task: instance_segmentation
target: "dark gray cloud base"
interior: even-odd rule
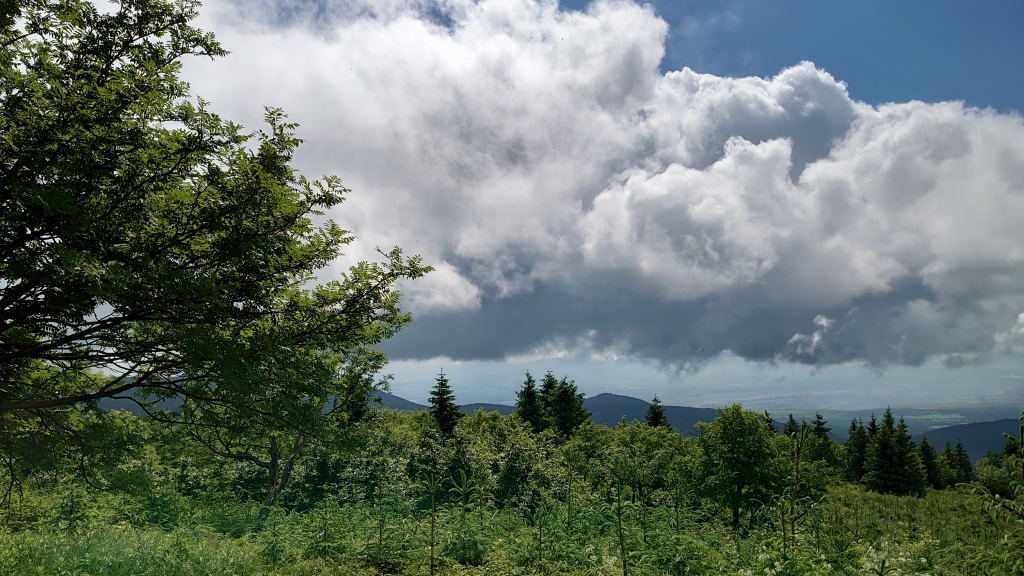
[[[554,1],[266,2],[214,2],[207,24],[235,54],[228,63],[188,68],[197,91],[218,105],[254,112],[263,104],[282,105],[301,125],[306,145],[297,161],[307,174],[338,173],[356,193],[333,217],[360,236],[360,245],[335,268],[372,255],[372,247],[398,245],[421,255],[438,270],[404,289],[417,321],[386,346],[393,358],[497,359],[516,355],[611,354],[694,368],[726,349],[749,360],[915,366],[938,355],[952,368],[979,361],[991,353],[1024,353],[1024,125],[1020,115],[968,108],[959,103],[866,105],[850,99],[844,84],[810,63],[800,63],[769,78],[722,78],[690,71],[659,72],[668,27],[647,8],[626,2],[595,2],[586,13],[560,11]]]

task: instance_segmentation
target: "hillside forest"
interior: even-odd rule
[[[455,388],[443,371],[437,375],[428,410],[391,411],[373,400],[391,380],[379,345],[414,320],[402,310],[400,289],[433,270],[396,246],[340,271],[333,268],[356,237],[325,216],[342,205],[349,191],[335,175],[312,181],[292,168],[299,130],[281,109],[266,108],[264,128],[252,132],[213,113],[180,77],[182,58],[226,55],[214,36],[191,26],[200,6],[196,0],[125,0],[100,7],[84,0],[21,0],[0,4],[0,572],[7,574],[446,574],[1024,575],[1024,414],[1019,435],[1007,435],[1005,448],[973,461],[962,446],[913,441],[903,418],[891,411],[849,423],[844,444],[829,435],[841,422],[783,420],[733,404],[690,430],[675,429],[655,396],[644,419],[594,425],[575,382],[566,376],[525,374],[512,414],[458,409]]]

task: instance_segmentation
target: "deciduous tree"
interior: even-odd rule
[[[743,410],[740,405],[735,404],[729,408],[715,410],[719,416],[711,423],[698,423],[698,443],[702,451],[702,468],[706,495],[720,501],[732,510],[733,527],[738,527],[740,522],[740,510],[751,508],[756,502],[765,498],[764,492],[772,487],[777,479],[772,477],[773,468],[770,464],[774,456],[772,434],[759,414]]]
[[[308,422],[294,415],[331,396],[347,402],[345,366],[410,320],[399,311],[394,282],[428,271],[417,258],[404,258],[398,249],[383,255],[380,263],[358,265],[339,281],[314,285],[316,276],[354,237],[329,220],[315,226],[314,219],[341,203],[348,191],[335,176],[311,182],[290,166],[299,138],[280,110],[266,112],[267,130],[252,133],[207,111],[178,76],[183,56],[217,57],[225,53],[212,36],[190,26],[198,4],[195,0],[124,0],[108,14],[80,1],[23,0],[17,3],[17,18],[6,18],[0,31],[0,126],[0,322],[0,437],[75,431],[73,413],[95,408],[101,398],[126,398],[153,412],[162,406],[165,419],[218,426],[227,419],[300,434]],[[3,454],[10,464],[17,455],[9,450]]]

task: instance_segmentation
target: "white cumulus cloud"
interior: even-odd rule
[[[1024,354],[1024,312],[1017,316],[1017,323],[1008,331],[999,333],[995,335],[996,351],[1007,353]]]
[[[217,62],[189,62],[185,75],[216,110],[255,128],[263,105],[282,106],[301,126],[298,165],[308,175],[339,174],[354,193],[332,216],[360,238],[337,267],[396,244],[422,257],[438,271],[404,288],[417,321],[388,345],[393,357],[504,358],[562,345],[683,365],[727,350],[751,360],[786,356],[804,362],[922,363],[930,357],[972,358],[997,350],[1023,352],[1013,340],[1024,295],[1024,123],[1019,115],[967,108],[959,103],[897,103],[875,107],[851,100],[844,83],[806,61],[766,78],[726,78],[684,70],[659,72],[668,26],[648,7],[625,1],[596,1],[584,12],[565,12],[554,1],[526,0],[342,2],[263,0],[252,2],[221,0],[209,5],[202,25],[214,31],[233,55]]]

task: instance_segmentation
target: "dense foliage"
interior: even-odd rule
[[[436,383],[430,394],[429,401],[431,408],[430,412],[442,434],[446,436],[452,436],[455,427],[462,415],[456,402],[448,380],[442,370],[436,378]]]
[[[655,394],[645,413],[645,423],[650,426],[671,428],[665,409],[657,395]]]
[[[589,419],[590,413],[584,407],[584,395],[579,392],[574,382],[564,376],[559,380],[550,371],[545,374],[538,391],[534,377],[527,371],[525,380],[517,395],[516,412],[520,418],[536,432],[546,429],[552,430],[563,438],[569,436],[581,425]]]
[[[610,429],[585,422],[566,438],[549,429],[536,432],[518,417],[480,411],[461,418],[447,438],[429,412],[402,413],[372,408],[364,420],[315,445],[294,463],[293,477],[268,515],[260,515],[268,472],[255,464],[216,457],[179,425],[169,425],[115,412],[134,447],[86,479],[73,469],[34,474],[0,517],[0,557],[13,573],[68,571],[123,574],[223,573],[270,574],[430,574],[514,574],[1020,574],[1024,536],[1019,450],[987,464],[1012,486],[1009,498],[994,498],[979,484],[941,490],[925,489],[922,497],[879,494],[843,480],[841,470],[810,456],[815,436],[811,427],[791,438],[771,432],[761,415],[732,405],[693,438],[635,421]]]
[[[211,35],[190,27],[197,1],[125,0],[108,13],[79,0],[24,0],[5,4],[0,37],[0,331],[0,452],[9,485],[24,473],[66,459],[89,461],[97,445],[85,442],[102,426],[116,436],[118,423],[95,409],[99,401],[117,398],[133,402],[157,419],[182,423],[195,439],[222,456],[260,463],[280,480],[267,483],[266,502],[271,505],[288,477],[292,459],[322,430],[358,419],[385,357],[372,348],[410,321],[399,309],[395,281],[420,276],[428,269],[394,248],[377,263],[361,263],[332,281],[315,284],[315,274],[338,256],[353,237],[329,220],[315,226],[314,219],[342,202],[347,191],[336,176],[310,182],[289,165],[299,140],[281,110],[266,111],[267,130],[251,134],[207,111],[178,77],[181,57],[225,54]]]

